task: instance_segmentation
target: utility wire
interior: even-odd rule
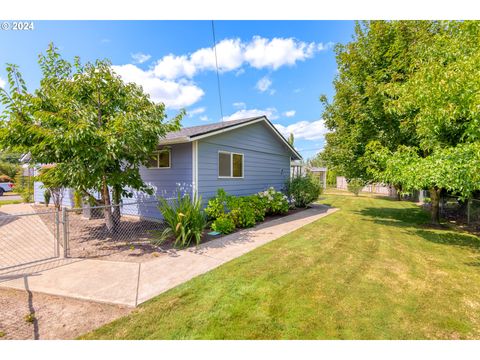
[[[220,82],[219,72],[217,55],[216,42],[214,20],[211,21],[212,29],[213,40],[214,46],[215,62],[216,66],[217,82],[220,109],[221,117],[221,118],[222,123],[224,118],[223,114],[223,110],[221,93]]]

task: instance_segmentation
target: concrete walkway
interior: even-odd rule
[[[198,247],[177,251],[171,255],[141,263],[116,262],[112,261],[76,259],[57,259],[34,265],[30,268],[0,273],[0,287],[5,287],[32,291],[102,302],[132,306],[136,306],[174,287],[265,244],[338,210],[321,205],[317,205],[313,208],[261,224],[253,228],[240,231],[203,244]]]

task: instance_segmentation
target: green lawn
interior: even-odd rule
[[[22,200],[13,200],[7,199],[9,200],[4,200],[0,201],[0,208],[3,205],[15,204],[19,204],[23,202]]]
[[[480,338],[480,238],[451,230],[433,230],[424,225],[429,216],[412,203],[363,196],[325,195],[322,202],[342,209],[333,214],[266,245],[153,299],[138,308],[131,314],[84,336],[89,339],[356,339],[423,339]]]

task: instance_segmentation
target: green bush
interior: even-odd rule
[[[270,215],[283,214],[287,213],[289,209],[289,204],[287,196],[281,192],[277,191],[272,187],[271,187],[265,191],[261,192],[257,194],[264,202],[265,200],[266,214]]]
[[[235,224],[233,220],[230,215],[225,214],[223,214],[215,220],[212,224],[211,226],[212,230],[217,231],[223,234],[228,234],[234,231],[235,229]]]
[[[51,193],[49,189],[45,189],[43,194],[44,198],[45,205],[47,208],[50,202],[51,197]]]
[[[235,223],[236,227],[241,228],[247,228],[255,226],[256,222],[255,213],[253,209],[245,198],[237,198],[240,200],[237,207],[233,208],[230,213]]]
[[[15,178],[15,177],[20,170],[21,172],[21,169],[19,165],[6,162],[2,161],[1,163],[0,161],[0,174],[3,174],[7,176],[11,179]]]
[[[320,195],[322,191],[322,187],[319,181],[311,176],[299,176],[291,179],[287,182],[286,187],[287,194],[295,207],[304,208],[309,204],[317,200]]]
[[[254,212],[256,222],[259,222],[264,221],[266,213],[267,208],[266,201],[257,195],[252,195],[248,197],[245,198],[248,203],[252,208]]]
[[[347,187],[348,191],[353,193],[357,197],[364,186],[364,181],[358,178],[353,178],[348,181]]]
[[[82,195],[81,191],[77,190],[75,190],[73,194],[73,195],[74,208],[78,209],[83,207]]]
[[[183,196],[179,191],[176,199],[170,203],[164,198],[159,198],[159,208],[168,227],[164,230],[159,238],[152,241],[155,245],[161,244],[172,236],[175,237],[174,246],[182,248],[189,246],[193,239],[197,246],[201,241],[203,231],[206,226],[207,222],[205,214],[202,210],[202,204],[201,197],[191,199],[190,195],[186,194]]]
[[[21,168],[15,177],[14,189],[13,190],[20,195],[23,201],[28,203],[33,201],[34,187],[34,181],[33,177],[24,176]]]
[[[208,201],[208,204],[205,210],[209,220],[214,220],[218,218],[222,215],[226,213],[226,204],[228,195],[224,190],[221,188],[217,190],[217,195],[213,198]]]

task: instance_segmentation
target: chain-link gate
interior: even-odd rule
[[[16,269],[20,267],[31,266],[40,262],[58,258],[60,254],[60,243],[59,226],[58,222],[59,212],[54,210],[47,210],[49,211],[18,213],[4,213],[0,214],[0,274]]]

